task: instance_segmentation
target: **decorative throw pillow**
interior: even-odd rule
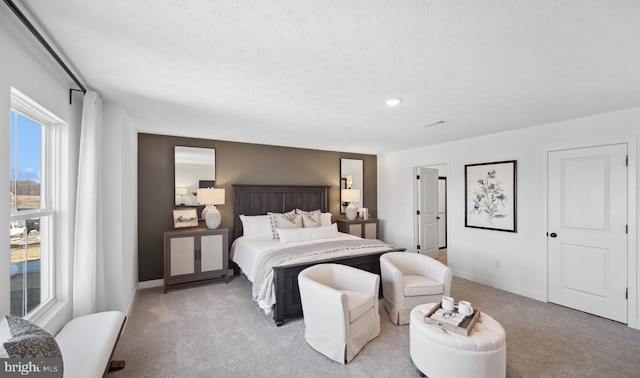
[[[296,208],[297,215],[298,213],[302,218],[304,228],[319,227],[321,226],[321,210],[308,211],[304,211]]]
[[[272,238],[278,241],[279,237],[277,229],[286,229],[301,228],[303,227],[301,215],[296,214],[295,210],[292,210],[286,213],[274,213],[268,212],[270,219],[272,231]]]
[[[54,337],[45,330],[30,322],[19,317],[11,315],[7,315],[0,318],[0,339],[2,342],[0,349],[0,358],[62,358],[62,354]]]

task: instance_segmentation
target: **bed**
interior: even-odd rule
[[[248,236],[243,237],[243,223],[240,216],[258,216],[270,213],[286,213],[296,209],[309,210],[320,210],[323,214],[329,211],[329,186],[243,185],[234,185],[234,226],[231,257],[233,262],[239,266],[253,285],[253,295],[260,290],[267,293],[265,303],[258,302],[263,309],[272,311],[276,325],[281,326],[286,320],[303,316],[297,279],[298,273],[307,267],[320,263],[333,262],[351,266],[371,272],[380,274],[379,256],[393,250],[400,250],[377,240],[366,240],[341,233],[334,238],[316,240],[322,252],[313,252],[311,245],[314,241],[293,241],[289,244],[271,240],[245,240]],[[260,255],[260,251],[272,249],[274,244],[282,244],[287,251],[277,251],[291,257],[277,257],[276,261],[290,261],[283,265],[265,266],[251,258],[251,254]],[[312,257],[300,260],[292,255],[296,249]],[[266,277],[273,282],[272,288],[262,279]],[[319,227],[312,232],[330,229],[327,227]],[[357,248],[358,243],[364,244]]]

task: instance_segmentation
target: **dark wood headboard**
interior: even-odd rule
[[[233,227],[234,231],[233,240],[243,235],[242,223],[238,215],[263,215],[272,212],[284,213],[294,209],[308,210],[308,211],[320,209],[323,212],[329,212],[329,192],[330,186],[299,186],[277,185],[233,185],[234,193],[234,218]]]

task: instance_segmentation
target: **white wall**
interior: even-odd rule
[[[630,238],[631,251],[629,277],[629,325],[635,327],[639,325],[637,308],[639,287],[635,276],[640,270],[637,257],[637,239],[638,167],[636,160],[637,137],[640,131],[640,107],[626,110],[577,119],[520,130],[410,150],[378,155],[378,209],[384,240],[397,246],[411,248],[414,239],[413,208],[413,167],[440,164],[448,165],[448,262],[456,275],[495,287],[543,301],[547,300],[546,198],[546,152],[551,149],[625,141],[630,141],[630,174],[633,190],[631,203]],[[517,160],[517,233],[502,232],[468,228],[464,227],[464,164]]]
[[[103,193],[103,210],[104,214],[103,225],[105,266],[106,302],[107,308],[120,310],[128,312],[137,287],[137,153],[137,134],[132,126],[122,105],[104,101],[103,158],[102,162],[103,170],[102,183]]]
[[[82,96],[74,96],[74,105],[69,105],[69,88],[75,87],[66,75],[34,40],[6,7],[2,6],[0,10],[0,51],[2,51],[2,69],[0,73],[0,141],[0,176],[4,182],[9,178],[10,124],[10,90],[14,87],[69,124],[60,131],[65,142],[61,150],[64,169],[67,173],[63,180],[61,204],[64,211],[58,214],[58,224],[67,230],[59,241],[58,248],[61,252],[55,269],[66,274],[58,276],[59,301],[53,310],[36,322],[55,333],[71,316],[71,306],[69,300],[71,296],[71,286],[68,277],[71,267],[72,257],[69,252],[73,245],[73,236],[79,143]],[[4,314],[9,313],[9,270],[9,234],[3,231],[0,235],[0,260],[5,262],[0,264],[0,313]],[[5,219],[5,225],[9,222],[9,201],[0,201],[0,219]],[[7,184],[0,192],[5,199],[9,198],[9,188]]]
[[[66,231],[59,247],[58,286],[62,291],[55,309],[36,321],[54,334],[71,318],[72,274],[76,195],[81,116],[83,96],[74,91],[73,105],[69,105],[69,88],[77,88],[71,80],[6,7],[0,5],[0,50],[2,54],[2,68],[0,78],[0,177],[9,178],[10,88],[14,87],[68,123],[63,135],[67,141],[61,148],[67,173],[63,183],[64,191],[61,205],[65,210],[60,215],[60,224]],[[104,211],[105,281],[107,296],[107,308],[129,311],[137,285],[137,135],[122,106],[116,103],[104,102],[103,185]],[[3,294],[9,292],[9,264],[0,264],[0,309],[0,313],[9,313],[9,296]],[[9,261],[9,232],[0,233],[0,261]],[[0,216],[9,224],[9,201],[0,201]],[[9,185],[1,192],[5,198],[9,198]]]

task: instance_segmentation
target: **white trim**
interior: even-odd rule
[[[421,248],[417,248],[420,243],[420,231],[419,218],[415,212],[419,209],[420,203],[419,198],[421,190],[421,182],[416,178],[420,173],[421,166],[413,166],[413,174],[412,181],[414,182],[413,199],[412,220],[413,218],[413,240],[414,242],[411,248],[407,248],[407,251],[421,253]]]
[[[524,296],[525,297],[545,302],[547,302],[546,297],[546,293],[527,289],[522,287],[509,284],[499,281],[492,280],[490,279],[454,269],[453,272],[455,277],[463,278],[468,280],[512,293]]]
[[[164,286],[164,279],[158,279],[156,280],[151,280],[138,282],[138,289],[145,289]]]
[[[133,306],[137,297],[137,290],[135,290],[132,295],[128,304],[125,309],[125,313],[126,313],[128,317],[130,315],[133,308]]]
[[[64,124],[65,122],[60,118],[15,88],[11,86],[11,107],[15,109],[22,114],[32,119],[36,117],[35,121],[48,125],[53,124]]]
[[[68,256],[69,252],[65,241],[67,237],[61,214],[65,212],[61,198],[68,188],[64,179],[68,176],[68,166],[62,163],[68,161],[68,124],[60,118],[15,88],[11,87],[10,106],[11,110],[41,125],[41,185],[40,189],[42,201],[39,209],[26,210],[10,212],[10,220],[25,220],[31,218],[41,218],[41,223],[41,238],[50,240],[47,247],[49,255],[41,259],[41,287],[47,286],[48,290],[47,297],[34,309],[24,317],[42,326],[65,308],[67,302],[66,287],[69,285],[65,282],[68,271],[63,263]],[[47,231],[47,235],[42,234],[43,229]]]
[[[628,139],[628,166],[627,170],[628,178],[628,212],[627,216],[628,228],[628,320],[628,326],[636,329],[640,329],[640,315],[638,308],[640,298],[640,294],[638,286],[638,279],[637,275],[640,270],[638,252],[638,225],[637,221],[638,197],[638,144],[637,137],[633,137]]]
[[[41,210],[35,209],[30,210],[23,210],[18,213],[11,213],[11,221],[17,221],[29,219],[39,217],[50,216],[55,214],[55,211],[51,209]]]

